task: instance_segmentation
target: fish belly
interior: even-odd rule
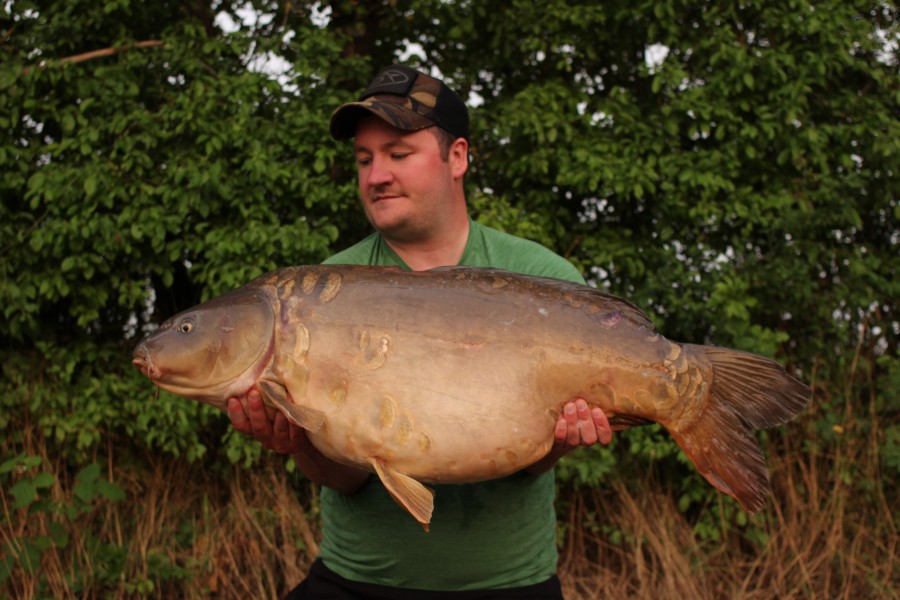
[[[369,467],[373,458],[381,458],[412,478],[433,482],[471,482],[502,476],[532,464],[550,450],[555,416],[524,382],[530,379],[522,356],[498,344],[482,347],[453,347],[449,342],[408,338],[393,338],[393,354],[378,367],[362,356],[344,356],[344,361],[317,357],[311,351],[308,393],[326,400],[316,404],[326,415],[326,428],[310,438],[325,454],[337,460]]]

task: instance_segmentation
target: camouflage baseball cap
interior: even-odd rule
[[[369,114],[374,114],[389,124],[406,131],[414,131],[437,125],[457,137],[469,139],[469,120],[467,108],[458,95],[441,81],[411,68],[400,65],[392,65],[381,70],[357,101],[344,104],[333,113],[330,123],[330,131],[333,138],[343,140],[354,137],[359,119]]]

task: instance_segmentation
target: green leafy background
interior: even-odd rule
[[[35,436],[78,478],[69,510],[97,497],[115,501],[119,492],[94,469],[97,452],[112,443],[123,462],[161,453],[222,470],[233,463],[252,469],[263,455],[258,445],[233,432],[223,414],[164,393],[159,396],[129,364],[132,345],[163,318],[279,266],[317,262],[360,239],[369,229],[357,205],[351,152],[328,136],[327,121],[333,108],[360,92],[379,67],[397,60],[437,71],[472,104],[472,163],[467,183],[473,215],[486,224],[539,241],[571,259],[593,283],[641,305],[669,339],[739,348],[777,358],[816,390],[808,416],[763,438],[799,437],[808,451],[828,453],[851,437],[872,446],[878,472],[860,472],[853,463],[833,467],[861,490],[877,476],[895,499],[900,471],[900,364],[898,360],[900,271],[900,99],[897,10],[893,2],[831,0],[746,3],[692,0],[576,2],[401,0],[308,2],[9,0],[0,13],[0,435],[4,495],[15,510],[29,507],[54,478],[28,449]],[[603,486],[651,469],[661,474],[686,514],[719,513],[716,496],[657,427],[620,435],[610,449],[581,451],[559,468],[563,487]],[[18,562],[5,552],[5,573]]]

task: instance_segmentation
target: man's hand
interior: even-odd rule
[[[243,402],[235,397],[229,398],[227,404],[227,411],[232,424],[237,430],[259,441],[266,448],[284,454],[297,454],[307,449],[307,443],[305,431],[289,422],[281,412],[266,407],[263,402],[257,390],[252,389]]]
[[[244,399],[233,397],[227,400],[227,411],[233,426],[239,431],[259,441],[266,448],[280,453],[293,455],[296,466],[305,476],[315,483],[330,487],[342,493],[351,494],[359,490],[369,478],[369,473],[361,469],[338,463],[323,455],[308,439],[305,430],[292,424],[281,412],[265,406],[257,390],[252,389]]]
[[[576,398],[566,403],[556,423],[554,430],[555,444],[546,456],[526,469],[530,474],[537,475],[550,470],[559,460],[563,456],[579,446],[588,446],[597,443],[605,445],[610,443],[612,439],[612,429],[606,416],[602,409],[595,407],[591,408],[583,398]]]
[[[612,430],[604,411],[598,407],[590,408],[585,400],[580,397],[565,404],[561,415],[558,419],[554,431],[555,443],[573,449],[580,445],[592,445],[599,442],[604,445],[609,444],[612,438]]]

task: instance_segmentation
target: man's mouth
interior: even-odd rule
[[[371,189],[370,198],[372,202],[376,202],[384,200],[389,200],[399,198],[404,196],[404,193],[400,190],[391,189],[379,186],[376,186]]]

